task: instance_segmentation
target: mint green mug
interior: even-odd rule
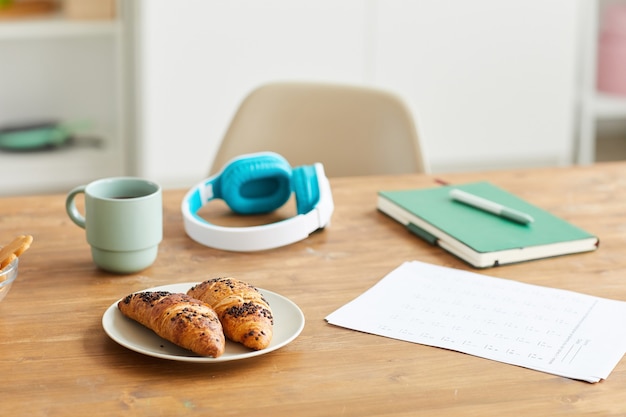
[[[158,246],[162,239],[163,225],[162,190],[158,184],[144,179],[131,177],[113,177],[102,179],[76,187],[69,192],[66,199],[66,210],[71,220],[86,231],[87,241],[91,247],[92,257],[95,264],[106,271],[124,274],[138,272],[152,265],[158,255]],[[84,194],[84,216],[77,208],[75,199],[78,194]]]

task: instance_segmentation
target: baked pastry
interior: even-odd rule
[[[159,336],[177,345],[192,351],[197,354],[216,358],[223,354],[225,346],[225,339],[221,324],[215,311],[206,304],[185,294],[172,293],[165,291],[147,291],[131,294],[118,302],[118,307],[122,314],[136,321],[155,332]]]
[[[18,257],[26,250],[29,248],[34,238],[30,235],[20,235],[8,244],[0,248],[0,270],[4,269],[8,265],[12,262]]]
[[[260,292],[252,285],[230,277],[210,279],[194,286],[186,293],[192,297],[199,299],[211,306],[216,312],[221,322],[226,337],[234,342],[238,342],[251,349],[260,350],[269,346],[273,335],[273,318],[271,308]]]

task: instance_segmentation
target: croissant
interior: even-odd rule
[[[273,317],[269,304],[255,287],[242,281],[228,277],[210,279],[192,287],[187,294],[208,304],[215,310],[221,322],[226,337],[234,342],[238,342],[251,349],[260,350],[269,346],[273,335]]]
[[[225,340],[221,324],[215,311],[209,306],[204,303],[185,294],[176,294],[165,291],[148,291],[131,294],[118,302],[118,307],[122,314],[136,321],[155,332],[159,336],[177,345],[187,349],[199,355],[217,358],[224,352]]]

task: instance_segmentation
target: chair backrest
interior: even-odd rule
[[[379,89],[330,84],[286,82],[266,84],[252,91],[240,105],[222,141],[210,170],[211,174],[218,172],[230,159],[241,154],[264,151],[273,151],[285,157],[293,167],[320,162],[324,164],[327,177],[424,172],[428,171],[422,152],[413,118],[405,103],[394,94]]]

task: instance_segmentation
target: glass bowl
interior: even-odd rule
[[[2,301],[9,291],[12,284],[17,277],[18,273],[18,262],[19,258],[17,258],[8,265],[0,271],[0,301]]]

